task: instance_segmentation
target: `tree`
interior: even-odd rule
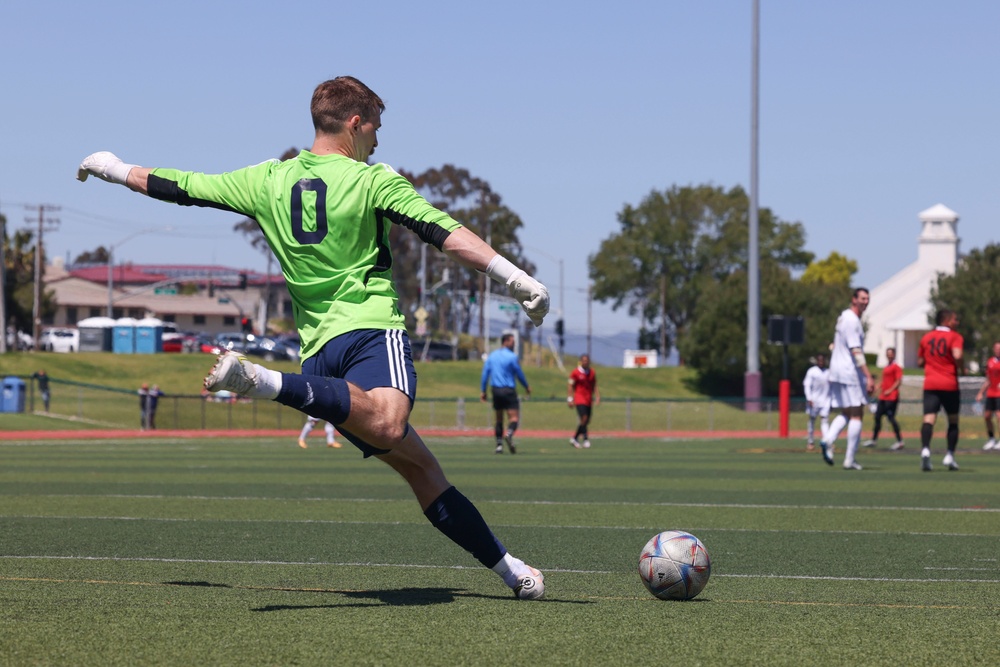
[[[611,303],[613,309],[627,307],[629,314],[641,317],[644,330],[664,331],[668,350],[672,343],[683,338],[705,292],[735,272],[746,270],[749,229],[748,221],[749,199],[741,187],[735,187],[727,191],[714,185],[674,187],[665,191],[652,191],[636,208],[628,204],[618,215],[619,231],[603,241],[597,253],[590,258],[589,275],[594,284],[594,299]],[[773,263],[788,269],[804,268],[814,257],[804,249],[805,233],[801,224],[781,221],[766,207],[758,214],[761,264]]]
[[[847,286],[851,285],[853,277],[858,269],[858,263],[834,251],[825,259],[812,262],[806,268],[801,278],[802,283],[809,285],[834,285]]]
[[[707,287],[686,335],[679,341],[679,349],[687,364],[699,371],[697,382],[700,390],[710,394],[742,395],[746,361],[747,275],[745,270],[740,270]],[[805,344],[788,346],[789,379],[798,385],[810,364],[810,357],[820,352],[828,353],[837,317],[849,299],[851,291],[848,285],[811,285],[793,279],[787,269],[772,262],[761,265],[761,341],[767,341],[766,322],[770,315],[802,315],[805,321]],[[774,394],[782,377],[784,351],[780,345],[761,345],[760,357],[763,387],[766,393]]]
[[[960,315],[959,329],[965,340],[968,361],[977,361],[982,368],[991,355],[992,342],[1000,340],[1000,281],[996,280],[1000,272],[1000,244],[988,244],[984,248],[973,250],[961,260],[953,276],[939,275],[936,287],[932,289],[931,300],[934,311],[944,308],[953,310]]]
[[[99,246],[94,250],[90,251],[86,251],[78,255],[73,261],[73,265],[84,264],[105,264],[109,263],[110,253],[104,246]]]
[[[443,211],[486,240],[503,255],[529,273],[536,271],[534,265],[525,258],[517,233],[523,225],[520,217],[503,203],[500,195],[484,180],[474,176],[466,169],[447,164],[439,168],[431,168],[419,174],[399,170],[432,205]],[[446,269],[450,284],[450,296],[427,301],[428,309],[436,310],[440,330],[452,330],[450,319],[458,319],[458,332],[468,333],[474,317],[481,312],[483,289],[507,295],[506,291],[481,274],[466,269],[430,250],[427,254],[427,286],[443,282]],[[390,233],[401,310],[409,316],[420,301],[419,282],[422,241],[409,231],[394,226]]]
[[[34,301],[35,255],[38,246],[34,244],[34,233],[26,230],[17,230],[12,237],[4,233],[4,238],[0,240],[4,245],[4,261],[5,265],[4,286],[5,311],[8,320],[6,324],[25,331],[33,331],[32,321]],[[43,320],[52,315],[56,309],[52,291],[43,291],[40,307],[40,316]],[[44,256],[40,265],[45,266]]]

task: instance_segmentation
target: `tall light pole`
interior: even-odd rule
[[[760,336],[760,287],[759,254],[758,188],[759,98],[759,0],[753,0],[752,39],[751,147],[748,268],[747,325],[747,365],[744,388],[745,410],[752,412],[759,412],[761,408],[760,401],[762,390],[759,358]]]
[[[107,289],[107,318],[113,318],[113,250],[126,242],[138,236],[163,231],[165,232],[172,231],[173,227],[167,226],[139,230],[129,235],[112,245],[109,245],[107,250],[108,256]]]

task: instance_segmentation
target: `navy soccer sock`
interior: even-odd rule
[[[495,430],[494,428],[495,436],[495,441],[498,446],[502,444],[503,432],[503,426],[502,421],[497,421],[495,424]]]
[[[512,421],[508,424],[507,437],[512,439],[519,425],[519,421]]]
[[[325,420],[335,425],[342,424],[348,417],[351,408],[350,391],[346,380],[339,378],[328,378],[288,373],[282,373],[282,387],[275,401],[299,410],[308,415]]]
[[[433,526],[458,545],[471,554],[484,566],[492,569],[505,556],[506,550],[496,538],[474,505],[452,485],[432,502],[424,513]]]

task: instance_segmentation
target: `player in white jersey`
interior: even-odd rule
[[[818,353],[815,364],[807,372],[803,381],[803,386],[805,397],[807,403],[806,412],[808,418],[807,427],[807,450],[812,451],[814,447],[815,420],[820,419],[820,437],[821,441],[826,438],[829,426],[830,399],[829,386],[829,371],[826,365],[826,356]]]
[[[874,391],[874,379],[870,372],[863,352],[864,332],[860,317],[868,307],[870,297],[868,289],[858,288],[853,291],[850,307],[842,312],[837,322],[829,372],[831,406],[842,412],[835,417],[821,443],[823,458],[827,464],[833,465],[833,445],[843,428],[847,425],[847,444],[843,466],[845,470],[862,470],[861,466],[856,462],[855,457],[861,436],[863,411],[868,402],[867,396]]]
[[[299,436],[298,443],[299,447],[304,449],[308,447],[306,439],[311,432],[320,420],[312,416],[308,416]],[[324,428],[326,436],[327,447],[332,448],[341,448],[341,444],[335,440],[335,430],[333,424],[327,421]]]

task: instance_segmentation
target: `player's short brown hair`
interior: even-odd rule
[[[321,83],[314,89],[310,108],[314,127],[318,133],[335,134],[341,131],[344,125],[353,115],[358,115],[366,122],[376,120],[386,107],[380,97],[358,79],[350,76],[341,76]]]

